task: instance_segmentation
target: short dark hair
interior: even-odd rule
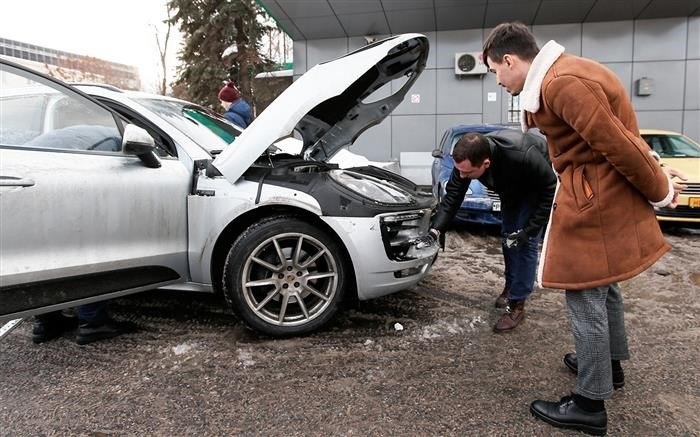
[[[488,56],[496,63],[501,63],[505,54],[513,54],[526,61],[532,61],[540,51],[533,34],[530,31],[527,26],[519,22],[506,22],[498,25],[491,31],[484,44],[483,49],[483,59],[488,68]]]
[[[488,138],[481,134],[473,132],[468,132],[462,136],[453,148],[451,155],[456,163],[460,163],[468,159],[472,166],[479,166],[487,159],[491,159],[491,152]]]

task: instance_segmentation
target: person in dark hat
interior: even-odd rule
[[[223,107],[226,112],[223,114],[225,118],[239,126],[245,128],[251,123],[253,118],[250,105],[245,100],[241,98],[240,93],[233,83],[233,82],[228,81],[221,89],[218,94],[218,97]]]

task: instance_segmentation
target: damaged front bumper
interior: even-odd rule
[[[365,300],[381,296],[414,286],[430,269],[436,258],[439,247],[439,243],[431,238],[424,238],[428,233],[430,209],[410,212],[394,213],[365,218],[349,217],[321,217],[339,234],[353,261],[359,300]]]

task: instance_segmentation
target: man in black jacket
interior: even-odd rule
[[[477,179],[488,188],[499,194],[502,204],[502,244],[505,268],[505,288],[496,302],[497,307],[505,307],[506,311],[499,319],[494,327],[495,332],[507,332],[517,327],[524,317],[524,302],[533,290],[536,270],[538,246],[542,229],[547,222],[552,204],[557,181],[548,158],[546,140],[540,136],[515,130],[505,129],[487,134],[467,133],[459,140],[452,151],[455,167],[446,186],[446,193],[440,204],[432,225],[431,233],[437,238],[445,230],[461,204],[472,180]]]

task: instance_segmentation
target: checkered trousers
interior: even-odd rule
[[[629,353],[624,321],[624,313],[623,300],[618,283],[608,285],[584,290],[566,290],[566,301],[569,312],[572,332],[574,337],[578,366],[578,374],[576,388],[573,392],[592,399],[607,399],[613,394],[611,359],[618,360],[625,360],[629,358]]]

